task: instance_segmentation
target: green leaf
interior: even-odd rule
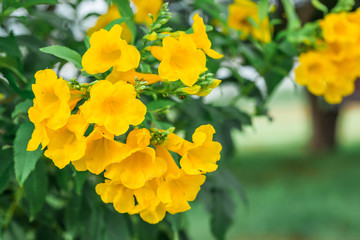
[[[48,189],[48,179],[46,167],[44,162],[42,161],[38,161],[36,168],[30,175],[29,177],[24,184],[24,194],[25,198],[29,204],[30,210],[30,220],[32,220],[38,212],[40,212],[44,204],[46,197]]]
[[[7,55],[19,58],[21,57],[21,53],[18,46],[17,41],[13,34],[12,33],[7,37],[0,37],[0,52],[5,52]]]
[[[349,11],[353,8],[355,4],[355,0],[338,0],[336,5],[335,6],[331,11],[332,12],[336,13],[345,11]]]
[[[9,149],[7,150],[0,150],[0,193],[2,193],[5,189],[9,182],[11,177],[11,173],[13,162],[12,153]]]
[[[160,99],[162,100],[156,100],[151,102],[147,104],[147,109],[149,112],[154,111],[155,111],[169,107],[176,105],[174,104],[176,103],[170,100],[166,100]]]
[[[89,172],[87,171],[82,172],[76,171],[74,172],[75,184],[75,189],[77,194],[81,195],[82,190],[83,186],[86,181],[89,174]]]
[[[225,19],[222,17],[222,13],[224,12],[220,5],[218,4],[213,0],[195,0],[193,4],[196,9],[202,9],[213,17],[217,19],[224,25],[226,25],[227,24]]]
[[[57,57],[65,60],[74,64],[74,66],[80,69],[82,69],[81,60],[81,55],[75,51],[66,47],[57,45],[52,45],[54,46],[43,47],[45,48],[40,48],[40,51],[53,55]]]
[[[328,8],[325,6],[327,5],[325,5],[318,0],[311,0],[312,5],[318,10],[322,11],[324,14],[324,15],[328,14]]]
[[[19,71],[19,67],[15,60],[11,58],[7,58],[7,57],[5,58],[0,58],[0,68],[4,68],[9,70],[17,76],[22,82],[26,84],[28,81],[26,77]]]
[[[84,43],[87,49],[91,48],[90,47],[90,37],[88,36],[87,35],[84,39]]]
[[[3,232],[2,237],[1,239],[8,240],[22,240],[27,239],[27,236],[23,226],[20,224],[19,224],[14,220],[10,222],[8,229],[5,229],[4,234]]]
[[[129,240],[133,239],[131,237],[129,226],[128,226],[125,218],[128,217],[124,214],[119,214],[119,213],[115,211],[111,211],[107,209],[105,209],[104,219],[107,232],[107,236],[109,240],[116,239]]]
[[[166,130],[164,129],[168,129],[172,127],[173,127],[173,125],[169,123],[155,120],[156,128],[158,129],[162,129]]]
[[[127,17],[123,17],[116,19],[112,21],[103,28],[108,31],[115,25],[119,25],[126,21],[127,21],[131,18]]]
[[[217,240],[225,240],[226,233],[234,219],[235,209],[235,205],[234,201],[231,196],[228,192],[222,189],[214,189],[213,192],[212,214],[211,219],[211,229],[213,233]]]
[[[261,22],[268,14],[269,5],[269,1],[267,0],[260,0],[259,3],[259,16]]]
[[[134,17],[130,4],[129,0],[113,0],[117,7],[121,16],[127,18],[126,23],[129,28],[132,35],[132,41],[133,43],[136,37],[136,26],[134,21]]]
[[[14,159],[15,163],[14,165],[16,178],[20,185],[22,186],[25,181],[28,177],[30,173],[34,170],[36,163],[39,159],[42,153],[40,147],[35,151],[26,151],[27,146],[28,142],[31,138],[32,133],[34,129],[33,123],[27,122],[20,126],[16,134],[14,142]]]
[[[23,114],[27,114],[28,109],[33,105],[33,101],[30,99],[26,99],[25,101],[21,102],[18,104],[16,106],[14,110],[11,115],[11,116],[13,119],[19,115]]]
[[[65,210],[65,225],[66,233],[65,233],[69,238],[70,239],[74,239],[82,233],[85,229],[85,222],[89,217],[90,210],[84,199],[84,196],[81,196],[73,195],[70,201]]]

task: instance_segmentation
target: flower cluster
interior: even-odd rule
[[[323,39],[318,49],[306,52],[300,55],[299,60],[300,66],[295,70],[296,82],[307,87],[312,94],[324,97],[327,102],[331,104],[337,104],[341,102],[343,97],[353,93],[356,79],[360,76],[360,68],[358,67],[360,63],[360,52],[358,47],[360,43],[360,8],[356,12],[350,13],[332,13],[327,15],[324,19],[320,21],[320,26],[322,31]]]
[[[222,55],[212,50],[202,18],[197,13],[194,17],[193,33],[179,32],[174,33],[157,31],[159,24],[155,20],[150,26],[151,31],[143,37],[143,45],[150,41],[150,45],[144,47],[140,51],[123,38],[123,27],[115,24],[109,31],[101,29],[91,34],[90,46],[82,57],[82,72],[99,80],[81,84],[75,78],[68,81],[58,78],[55,72],[49,69],[38,71],[35,76],[35,83],[32,87],[35,96],[32,107],[28,111],[30,120],[34,123],[35,128],[27,147],[27,151],[34,151],[41,145],[45,150],[44,155],[53,161],[57,167],[62,168],[71,163],[77,171],[88,171],[96,175],[103,174],[106,180],[96,186],[96,191],[105,203],[113,203],[115,209],[120,213],[139,214],[142,219],[150,223],[156,223],[162,220],[167,212],[173,214],[190,209],[189,201],[193,201],[205,180],[205,174],[216,170],[222,146],[217,142],[213,141],[214,129],[211,125],[203,125],[196,129],[190,142],[173,133],[174,127],[164,130],[148,127],[145,123],[147,112],[146,102],[139,100],[141,94],[147,91],[154,95],[159,94],[152,88],[155,84],[159,90],[166,84],[173,86],[161,91],[162,95],[177,93],[204,96],[220,84],[220,80],[214,79],[212,73],[206,73],[206,55],[219,59]],[[160,61],[158,65],[158,74],[150,72],[139,72],[139,65],[145,62],[144,55],[151,55]],[[158,18],[162,19],[167,16],[167,12],[160,11]]]
[[[106,167],[104,175],[107,179],[105,183],[101,183],[96,186],[96,190],[105,203],[113,203],[115,209],[120,213],[139,214],[142,219],[150,223],[156,223],[162,220],[167,212],[174,214],[185,211],[190,209],[189,201],[193,201],[205,180],[205,173],[214,171],[218,168],[216,163],[220,158],[221,145],[211,139],[215,131],[211,125],[203,125],[198,128],[193,135],[193,142],[189,142],[172,133],[171,133],[163,140],[157,140],[159,135],[162,136],[166,135],[165,131],[152,133],[146,129],[136,129],[130,132],[125,145],[121,146],[123,154],[119,154],[116,161]],[[180,168],[169,151],[179,154],[180,158]],[[82,162],[78,164],[85,169],[86,162]]]
[[[265,43],[271,42],[271,28],[269,22],[269,18],[265,17],[264,19],[260,19],[259,15],[259,11],[258,7],[256,3],[250,0],[235,0],[234,4],[230,4],[228,8],[229,14],[227,23],[230,28],[241,31],[240,39],[246,39],[251,35],[253,38]]]
[[[211,49],[211,43],[207,35],[205,25],[202,18],[196,13],[193,18],[194,23],[192,27],[194,33],[188,34],[184,32],[177,32],[177,35],[166,34],[170,36],[163,37],[162,46],[153,46],[150,48],[153,56],[160,61],[158,70],[160,78],[170,81],[175,81],[180,80],[185,86],[192,87],[199,80],[200,74],[204,73],[207,70],[206,65],[206,55],[216,59],[222,58],[222,55]],[[190,91],[194,95],[199,93],[205,89],[197,85],[197,91]],[[212,82],[207,85],[210,86],[215,83]]]

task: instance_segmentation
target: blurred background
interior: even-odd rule
[[[283,82],[270,101],[269,106],[271,119],[264,117],[255,118],[252,127],[247,127],[242,131],[232,131],[236,144],[236,153],[226,167],[237,176],[246,194],[247,204],[237,196],[238,206],[235,221],[229,230],[228,239],[259,239],[333,240],[340,239],[355,240],[360,238],[360,189],[359,185],[360,177],[360,105],[357,101],[347,100],[342,104],[338,119],[336,133],[337,144],[329,149],[319,150],[311,150],[312,126],[311,104],[307,93],[302,88],[295,86],[290,78]],[[202,216],[207,214],[201,205],[195,205],[192,211],[188,211],[191,233],[195,239],[214,239],[211,234],[207,223]],[[218,93],[216,101],[227,101],[229,96],[226,92]],[[240,109],[245,106],[239,103]]]

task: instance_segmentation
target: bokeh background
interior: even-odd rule
[[[311,148],[312,126],[311,105],[308,94],[305,90],[295,85],[291,77],[284,81],[270,101],[269,106],[271,119],[264,117],[255,118],[252,127],[247,127],[242,131],[232,131],[233,136],[236,140],[236,152],[230,162],[226,163],[226,167],[237,176],[245,191],[247,203],[237,196],[238,208],[236,212],[235,222],[231,227],[227,239],[239,240],[254,239],[262,239],[335,240],[340,239],[355,240],[360,238],[360,208],[359,204],[360,196],[359,186],[360,176],[360,105],[358,101],[346,100],[340,107],[340,112],[337,124],[336,135],[337,142],[333,149],[314,150]],[[195,205],[192,211],[188,211],[191,233],[195,239],[214,239],[211,235],[208,225],[202,216],[207,214],[202,205]],[[223,85],[223,91],[208,97],[220,104],[228,101],[232,91],[228,87]],[[246,102],[239,101],[238,108],[246,108]]]

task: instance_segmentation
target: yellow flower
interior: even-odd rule
[[[141,188],[137,189],[130,189],[126,187],[119,182],[107,180],[105,180],[105,183],[101,183],[96,186],[96,190],[97,194],[101,196],[102,201],[105,203],[113,203],[115,210],[121,213],[127,213],[132,214],[137,213],[149,206],[156,198],[155,193],[152,188],[148,183]],[[134,197],[136,197],[136,203]]]
[[[29,141],[27,147],[27,151],[36,151],[40,144],[41,144],[43,149],[47,146],[49,142],[49,138],[47,132],[47,130],[45,126],[41,124],[35,124],[34,123],[35,127],[30,140]]]
[[[188,141],[173,133],[170,133],[167,137],[166,141],[164,144],[165,148],[173,152],[175,152],[181,155],[182,155],[185,153],[186,149],[187,146],[191,145],[191,142]]]
[[[323,94],[326,101],[331,104],[338,104],[342,101],[343,93],[342,95],[343,86],[337,86],[333,84],[328,84],[324,93],[325,94]],[[352,86],[354,86],[353,83]],[[353,88],[352,92],[354,90]]]
[[[70,107],[68,103],[70,99],[70,91],[66,81],[61,78],[57,78],[56,74],[52,69],[47,69],[38,71],[35,75],[35,84],[32,85],[32,89],[34,93],[35,97],[33,101],[33,105],[28,111],[29,117],[31,122],[38,124],[42,123],[48,128],[55,130],[61,128],[66,124],[68,119],[70,115]]]
[[[185,173],[193,175],[201,173],[212,172],[216,170],[218,166],[216,163],[220,158],[220,152],[222,148],[221,144],[212,140],[213,136],[215,132],[214,128],[209,124],[207,125],[203,125],[197,128],[194,133],[192,137],[193,143],[187,146],[185,152],[180,160],[180,164]]]
[[[197,128],[194,133],[192,137],[193,143],[185,140],[175,134],[171,133],[168,135],[167,140],[164,146],[169,150],[177,153],[183,157],[180,160],[180,164],[185,173],[193,175],[202,173],[211,172],[215,171],[218,167],[216,163],[220,158],[220,152],[222,148],[221,144],[217,142],[212,141],[213,135],[215,132],[214,128],[209,124],[207,125],[203,125]]]
[[[163,182],[159,186],[157,192],[158,197],[165,205],[166,209],[169,213],[174,214],[181,212],[187,211],[191,208],[188,202],[195,200],[197,195],[200,190],[200,186],[204,183],[206,177],[203,175],[191,175],[187,174],[181,169],[178,175],[174,175],[170,174],[165,177]]]
[[[348,14],[344,12],[340,13],[330,13],[319,23],[321,27],[323,36],[326,42],[331,43],[335,42],[348,43],[353,43],[357,41],[360,32],[359,27],[348,19]]]
[[[115,83],[119,81],[126,81],[134,85],[135,85],[135,79],[139,80],[140,81],[146,81],[148,85],[149,84],[153,84],[157,82],[162,81],[161,80],[160,76],[156,74],[142,73],[136,72],[134,68],[126,72],[115,71],[117,70],[115,68],[106,78],[105,80],[107,80],[113,83]]]
[[[147,181],[160,176],[165,172],[166,168],[166,163],[160,158],[156,158],[154,149],[148,146],[150,143],[150,132],[146,129],[135,129],[129,133],[127,140],[127,145],[132,146],[131,155],[124,159],[119,162],[111,164],[110,166],[106,168],[105,177],[114,181],[119,181],[126,187],[131,189],[135,189],[143,187]]]
[[[104,171],[106,167],[113,163],[123,159],[132,153],[128,152],[130,150],[126,145],[121,143],[114,140],[114,135],[108,132],[102,127],[95,126],[93,132],[87,137],[86,142],[86,151],[83,157],[78,160],[72,162],[72,163],[77,171],[84,171],[88,170],[95,174],[99,174]]]
[[[299,62],[300,64],[295,71],[295,78],[297,83],[301,85],[307,85],[310,92],[316,95],[320,95],[324,92],[326,87],[326,83],[330,83],[336,81],[337,70],[333,63],[329,59],[325,57],[323,53],[314,51],[304,53],[299,56]],[[321,59],[321,61],[318,60]]]
[[[158,145],[155,146],[156,156],[160,158],[161,158],[166,162],[167,168],[165,174],[166,175],[171,175],[169,174],[176,176],[180,174],[180,170],[173,158],[167,149],[168,147],[168,145],[164,146]],[[177,150],[180,148],[176,148]],[[173,134],[176,136],[178,135]]]
[[[140,217],[145,221],[151,224],[155,224],[163,220],[166,214],[166,209],[164,204],[158,200],[156,199],[146,208],[139,212]]]
[[[114,84],[106,80],[101,80],[92,87],[90,91],[90,99],[85,104],[80,107],[86,119],[89,123],[95,123],[100,126],[104,126],[106,130],[113,134],[118,135],[125,133],[128,129],[130,124],[133,125],[138,125],[144,120],[146,112],[146,107],[140,100],[136,99],[136,93],[133,86],[123,81],[120,81]]]
[[[163,0],[133,0],[134,5],[135,3],[136,8],[136,12],[134,16],[134,19],[136,23],[140,24],[145,23],[146,25],[150,25],[152,23],[152,19],[148,16],[150,12],[153,16],[155,21],[157,17],[163,4]]]
[[[113,203],[115,210],[121,213],[139,214],[142,219],[148,223],[155,224],[162,220],[165,216],[166,212],[165,205],[161,202],[159,200],[156,195],[156,191],[158,186],[159,179],[155,179],[145,184],[142,188],[136,189],[129,189],[122,185],[121,183],[108,180],[105,180],[105,183],[101,183],[96,186],[96,190],[97,194],[101,196],[102,201],[106,203]]]
[[[252,37],[264,43],[267,43],[271,41],[271,33],[269,21],[268,17],[267,17],[263,19],[261,23],[259,19],[256,23],[258,25],[252,28]]]
[[[115,25],[108,31],[101,29],[91,35],[90,40],[90,47],[83,56],[82,60],[82,64],[83,68],[87,73],[91,74],[104,73],[112,67],[116,68],[119,71],[127,71],[134,68],[138,67],[140,59],[140,54],[137,49],[133,46],[128,44],[126,41],[121,38],[122,28],[120,25]]]
[[[343,59],[340,61],[336,61],[334,62],[338,69],[339,74],[338,75],[336,83],[335,81],[334,84],[338,83],[340,84],[348,82],[354,85],[355,80],[359,77],[360,77],[360,67],[359,69],[360,63],[360,57],[355,57],[353,58],[347,58]]]
[[[86,147],[86,140],[84,134],[88,126],[88,124],[85,120],[82,115],[79,114],[75,115],[70,115],[68,122],[64,127],[57,130],[49,130],[47,133],[49,138],[49,142],[47,146],[47,149],[44,153],[45,156],[51,159],[58,168],[62,169],[72,161],[78,160],[84,155]]]
[[[242,39],[246,39],[251,33],[254,38],[266,43],[271,41],[271,34],[268,17],[266,17],[261,21],[258,14],[258,6],[253,2],[249,0],[235,0],[235,4],[230,4],[228,10],[229,10],[229,14],[227,23],[230,28],[241,31],[242,35],[241,34]],[[249,18],[252,19],[253,22],[249,21]],[[254,26],[253,24],[257,24]]]
[[[108,10],[104,15],[100,16],[96,23],[94,27],[88,29],[87,34],[88,35],[90,36],[95,32],[105,27],[111,22],[116,19],[120,18],[121,16],[116,6],[117,5],[111,5],[108,9]],[[129,43],[132,41],[132,36],[131,32],[126,23],[121,23],[123,24],[120,24],[123,29],[121,36],[124,39]]]
[[[206,58],[205,54],[201,50],[197,49],[196,45],[192,38],[184,33],[181,33],[178,40],[174,38],[170,37],[165,37],[163,40],[163,47],[152,47],[151,52],[154,56],[156,58],[161,61],[158,69],[160,77],[169,81],[176,81],[180,79],[185,85],[190,86],[194,85],[198,79],[200,74],[207,70],[206,65]]]
[[[193,39],[197,47],[198,48],[202,49],[207,55],[215,59],[218,59],[223,57],[224,56],[211,49],[211,43],[209,39],[208,38],[206,31],[206,27],[204,23],[202,18],[200,17],[198,13],[197,13],[193,16],[193,20],[194,22],[192,27],[194,32],[195,33],[190,34],[190,35]]]
[[[194,201],[200,189],[200,186],[204,183],[205,179],[205,175],[188,175],[181,169],[177,166],[174,160],[168,151],[162,146],[156,146],[156,152],[157,156],[162,158],[166,162],[168,167],[163,179],[160,183],[157,190],[157,195],[160,201],[165,204],[166,210],[173,214],[186,211],[190,209],[189,201]]]
[[[339,42],[332,42],[334,43],[329,43],[327,44],[326,55],[332,60],[337,61],[341,61],[345,59],[346,58],[352,58],[357,56],[358,54],[357,50],[356,52],[356,47],[352,44],[346,44]]]

